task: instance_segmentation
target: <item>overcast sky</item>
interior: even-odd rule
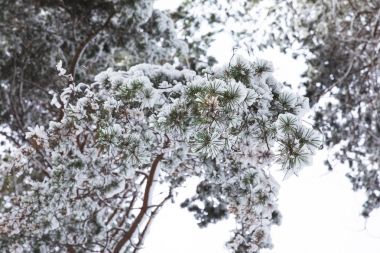
[[[279,199],[279,204],[283,217],[281,227],[273,226],[272,236],[275,247],[271,250],[261,251],[265,253],[380,253],[380,210],[374,211],[370,219],[366,221],[360,217],[361,207],[364,200],[364,193],[356,193],[352,191],[352,187],[345,175],[347,168],[340,166],[338,162],[332,161],[334,168],[334,172],[328,172],[323,163],[329,153],[325,149],[315,155],[313,165],[304,169],[298,177],[295,176],[283,181],[278,171],[272,171],[281,184]],[[167,204],[161,211],[154,221],[141,253],[223,253],[228,251],[224,248],[224,244],[229,238],[229,230],[234,227],[233,219],[226,220],[205,229],[199,229],[193,216],[186,210],[179,208],[179,203],[194,192],[195,182],[191,181],[181,190],[176,204]],[[274,62],[275,68],[274,76],[279,80],[298,85],[300,81],[300,74],[304,71],[305,67],[303,63],[281,54],[274,49],[258,56]],[[211,52],[221,62],[228,62],[232,51],[232,41],[225,35],[221,35]],[[173,1],[161,0],[155,4],[161,8],[172,8],[182,0]],[[225,56],[219,53],[226,52]]]

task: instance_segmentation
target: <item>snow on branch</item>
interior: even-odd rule
[[[222,69],[216,69],[206,75],[201,75],[189,70],[179,70],[168,64],[162,66],[143,64],[135,66],[126,71],[115,71],[109,69],[97,75],[91,84],[73,83],[63,90],[60,96],[62,103],[63,117],[59,122],[51,121],[48,128],[40,127],[30,128],[26,136],[31,141],[13,154],[0,167],[18,175],[23,182],[21,191],[17,193],[10,191],[11,200],[2,209],[0,220],[0,248],[14,252],[29,252],[37,249],[48,252],[67,251],[136,252],[140,246],[151,220],[145,221],[148,214],[154,215],[167,199],[172,197],[171,191],[191,176],[197,176],[206,182],[197,192],[205,197],[219,199],[221,210],[226,210],[236,218],[237,227],[228,245],[234,252],[256,252],[260,249],[271,247],[270,230],[272,224],[279,224],[281,216],[277,208],[278,185],[267,171],[275,163],[280,163],[286,175],[294,173],[304,166],[320,143],[318,133],[302,124],[301,118],[303,111],[308,109],[304,98],[292,93],[273,78],[271,65],[265,61],[251,62],[239,57]],[[170,185],[170,194],[154,209],[152,204],[154,185],[160,182]],[[49,177],[40,172],[48,165]],[[61,64],[56,66],[62,74]]]

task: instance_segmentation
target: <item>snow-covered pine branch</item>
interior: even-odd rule
[[[186,69],[180,70],[168,64],[162,66],[143,64],[132,67],[127,71],[114,71],[110,69],[97,75],[92,84],[74,83],[62,91],[60,98],[62,102],[63,118],[58,122],[51,121],[47,129],[37,126],[26,133],[29,143],[10,155],[0,168],[17,177],[22,186],[17,192],[10,190],[8,198],[3,200],[0,222],[0,250],[15,252],[30,252],[37,249],[43,252],[91,252],[132,252],[142,239],[138,228],[147,226],[139,223],[148,222],[143,216],[155,211],[156,203],[164,203],[162,199],[152,199],[153,184],[166,181],[174,189],[191,176],[197,176],[211,187],[212,195],[224,200],[221,204],[227,212],[236,218],[237,226],[228,246],[233,252],[257,252],[261,249],[271,247],[270,231],[271,225],[280,223],[280,214],[277,208],[278,185],[268,171],[274,163],[280,163],[286,174],[292,174],[300,169],[320,144],[319,135],[302,123],[301,118],[308,105],[306,99],[295,94],[274,79],[271,74],[272,68],[268,62],[250,62],[237,56],[229,65],[201,75]]]

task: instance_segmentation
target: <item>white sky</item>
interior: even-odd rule
[[[273,173],[279,179],[281,186],[279,198],[279,204],[283,217],[281,226],[274,226],[272,232],[273,241],[275,246],[273,250],[263,250],[262,253],[380,253],[380,210],[375,211],[367,222],[359,216],[364,198],[364,194],[352,192],[352,187],[345,175],[347,169],[337,163],[333,164],[334,172],[327,172],[327,168],[322,164],[327,155],[327,150],[322,150],[315,155],[313,166],[305,168],[298,177],[292,177],[284,181],[281,180],[281,174],[275,171]],[[195,182],[189,182],[186,188],[182,189],[175,204],[168,204],[163,208],[154,221],[141,253],[222,253],[228,252],[224,247],[224,243],[229,239],[229,230],[234,227],[233,219],[226,220],[210,226],[205,229],[199,229],[191,213],[179,207],[180,203],[194,191]],[[274,60],[275,70],[274,75],[279,80],[298,85],[300,81],[300,74],[304,71],[305,67],[303,63],[281,54],[274,50],[272,50],[257,56],[269,60]],[[232,41],[227,35],[221,35],[214,46],[210,53],[216,56],[219,61],[227,63],[232,53]],[[155,5],[161,8],[172,8],[182,0],[170,1],[160,0]]]

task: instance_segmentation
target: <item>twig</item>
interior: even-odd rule
[[[165,202],[169,200],[172,196],[172,188],[170,188],[168,195],[160,202],[152,212],[143,230],[139,236],[139,240],[133,252],[133,253],[137,253],[137,250],[140,249],[143,242],[144,237],[154,217],[162,206],[166,203]]]

